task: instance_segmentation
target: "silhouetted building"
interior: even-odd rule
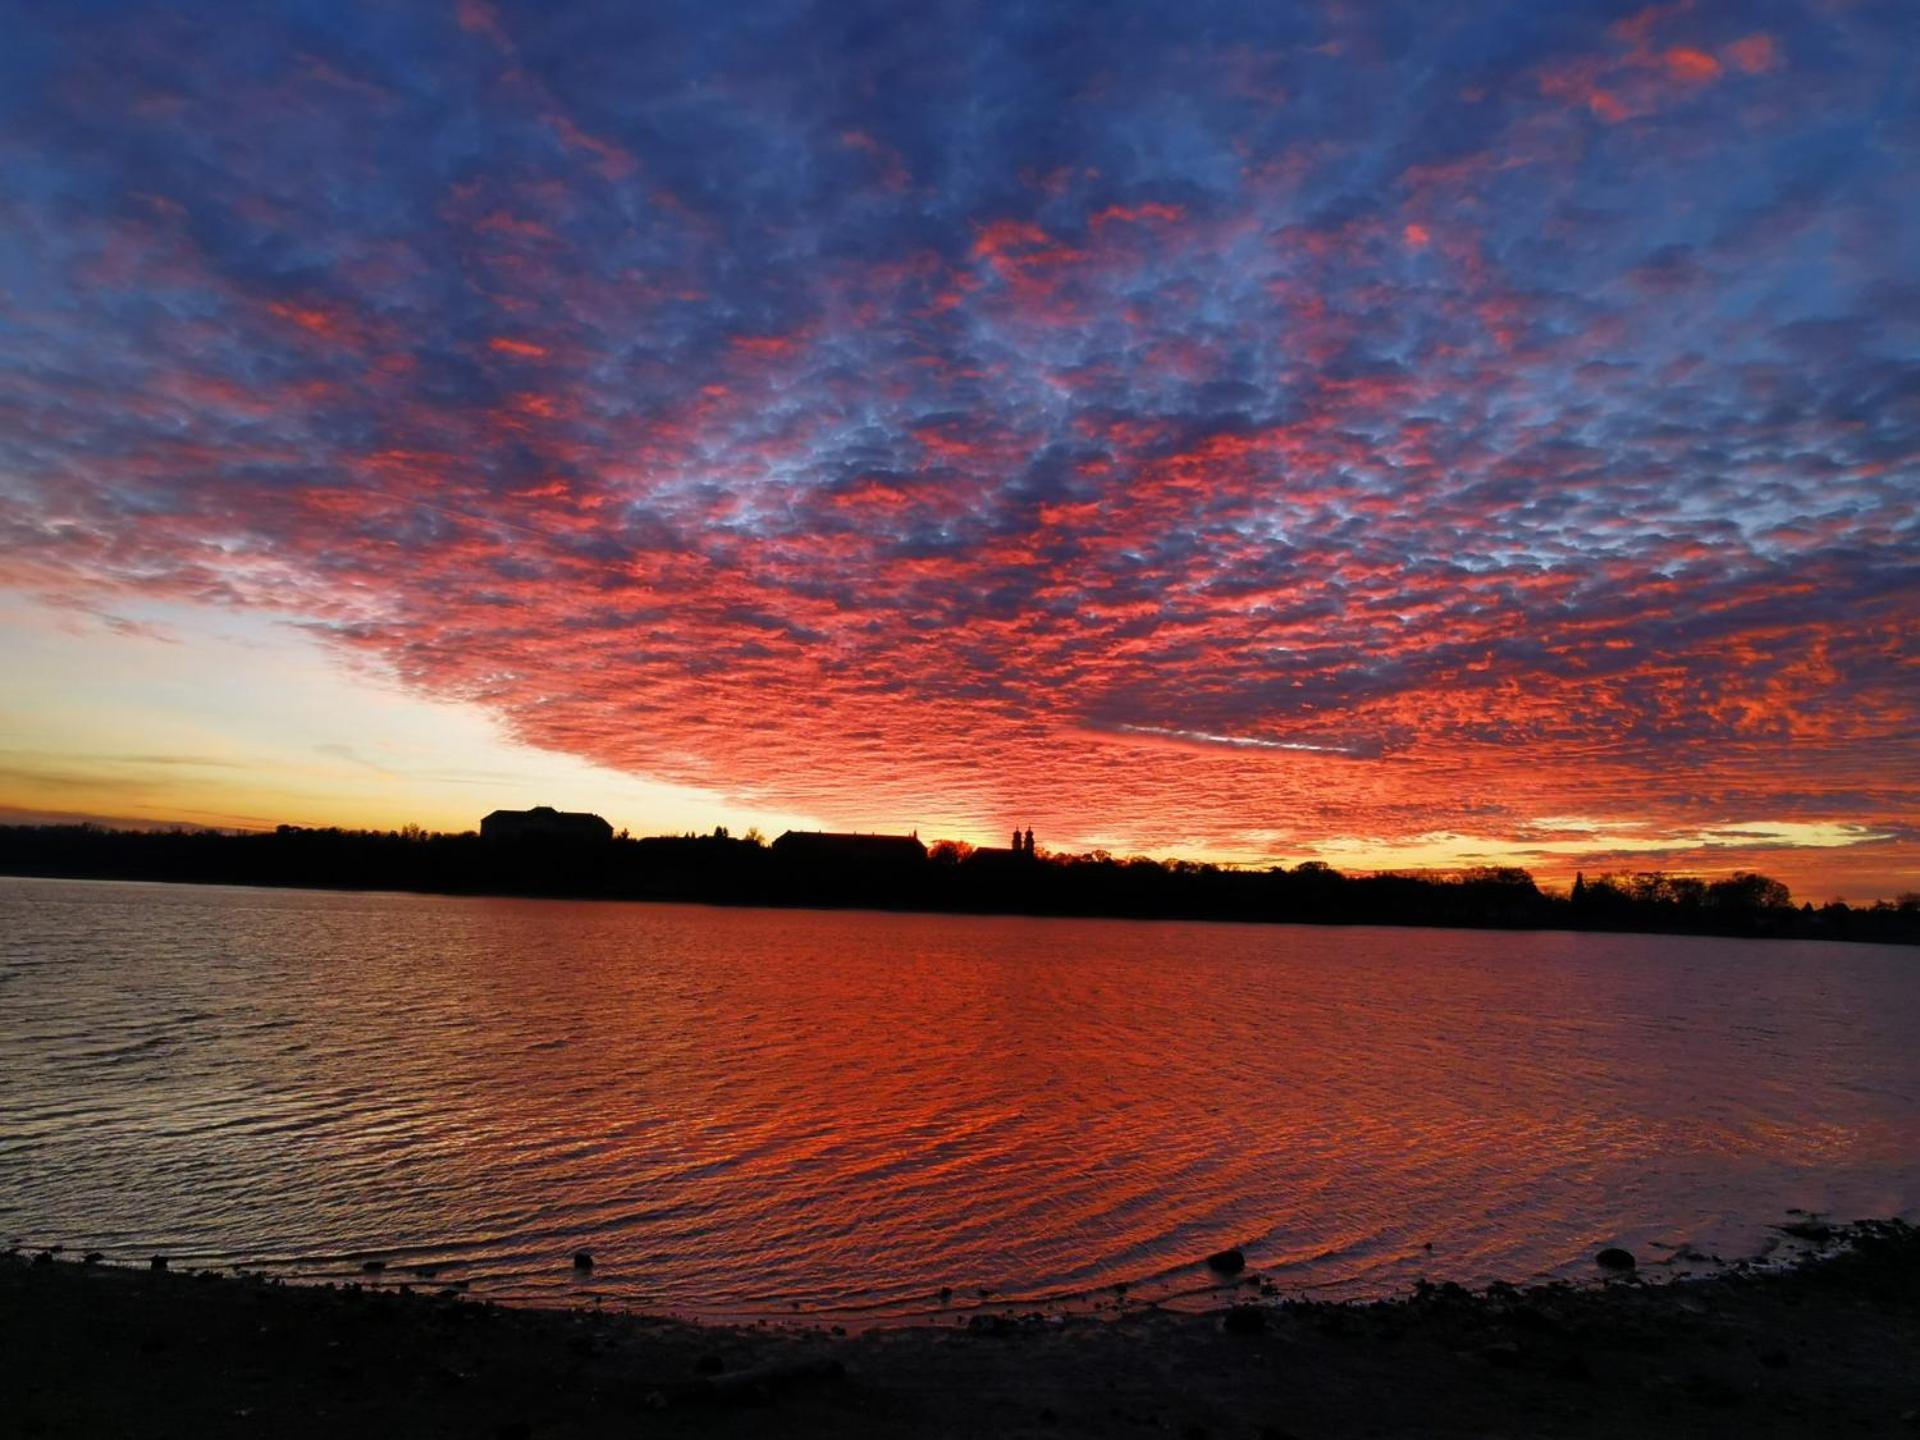
[[[923,863],[927,856],[926,848],[916,836],[788,831],[773,842],[772,851],[784,860],[810,864],[860,866],[866,867]]]
[[[1010,848],[988,847],[977,847],[969,857],[969,863],[990,867],[1032,862],[1036,857],[1033,833],[1030,827],[1023,833],[1019,828],[1013,829]]]
[[[610,843],[613,836],[612,826],[600,816],[585,812],[561,812],[545,805],[523,811],[497,810],[487,815],[481,822],[481,834],[484,839],[514,841],[538,839],[571,843]]]

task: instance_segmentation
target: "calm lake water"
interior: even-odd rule
[[[897,1319],[939,1314],[941,1285],[964,1301],[1087,1303],[1116,1281],[1174,1303],[1220,1302],[1199,1258],[1235,1242],[1286,1292],[1389,1294],[1423,1276],[1472,1282],[1588,1273],[1595,1248],[1623,1241],[1649,1260],[1681,1245],[1752,1255],[1791,1208],[1853,1216],[1914,1214],[1920,1185],[1920,954],[1894,948],[1651,937],[915,916],[0,880],[0,1239],[202,1264],[258,1263],[306,1278],[359,1278],[363,1259],[385,1259],[394,1285],[424,1265],[496,1298],[567,1303],[589,1296],[692,1315]],[[568,1263],[579,1246],[599,1262],[584,1279]]]

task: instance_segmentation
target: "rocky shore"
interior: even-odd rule
[[[0,1351],[9,1433],[25,1436],[622,1436],[1175,1435],[1180,1437],[1822,1435],[1920,1436],[1920,1232],[1896,1221],[1837,1230],[1838,1251],[1785,1270],[1738,1270],[1684,1283],[1648,1284],[1622,1269],[1603,1284],[1468,1292],[1447,1285],[1381,1304],[1269,1303],[1202,1316],[1146,1311],[1115,1318],[979,1315],[969,1325],[840,1335],[815,1329],[701,1326],[625,1314],[508,1309],[453,1296],[281,1285],[256,1278],[111,1267],[64,1255],[15,1253],[0,1261]]]

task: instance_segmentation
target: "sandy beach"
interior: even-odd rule
[[[1920,1231],[1892,1221],[1848,1228],[1845,1249],[1786,1270],[1742,1269],[1678,1284],[1631,1279],[1472,1293],[1446,1286],[1375,1305],[1288,1302],[1198,1316],[1145,1311],[1114,1319],[976,1315],[949,1326],[880,1330],[848,1336],[803,1327],[712,1327],[635,1315],[503,1308],[448,1294],[282,1285],[257,1278],[95,1265],[75,1256],[15,1252],[0,1263],[0,1337],[16,1434],[32,1436],[458,1435],[492,1437],[814,1435],[1127,1435],[1228,1436],[1920,1434]]]

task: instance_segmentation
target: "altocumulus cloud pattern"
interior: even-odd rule
[[[1504,845],[1857,843],[1912,851],[1920,796],[1916,496],[1920,491],[1920,117],[1910,3],[1216,4],[14,4],[0,65],[0,584],[86,609],[151,595],[282,613],[428,693],[483,705],[527,742],[838,823],[902,820],[995,836],[1014,817],[1057,840],[1256,856],[1454,833]]]

